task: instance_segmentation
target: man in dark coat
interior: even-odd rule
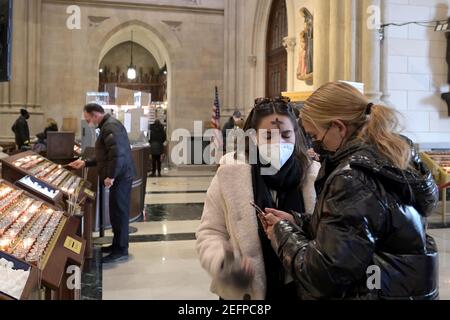
[[[113,230],[113,244],[109,247],[102,248],[102,252],[111,254],[102,259],[102,263],[109,263],[122,261],[128,259],[129,235],[129,222],[130,200],[133,179],[136,173],[129,140],[125,127],[116,119],[109,114],[105,114],[104,110],[100,105],[94,104],[87,104],[84,109],[84,118],[91,125],[97,125],[100,130],[99,136],[96,142],[95,151],[96,158],[91,160],[77,160],[70,165],[74,168],[78,169],[88,166],[97,166],[100,179],[103,183],[104,187],[110,190],[109,203],[110,218]]]
[[[29,148],[30,144],[30,136],[29,127],[27,121],[30,117],[30,116],[27,110],[21,108],[20,112],[20,116],[15,122],[11,128],[15,135],[15,141],[17,146],[19,150],[23,150]]]

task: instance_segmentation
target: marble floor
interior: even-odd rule
[[[195,249],[195,231],[199,225],[206,192],[214,174],[212,171],[184,170],[179,172],[169,171],[161,178],[148,178],[147,188],[145,221],[131,224],[138,231],[130,236],[130,258],[128,262],[111,266],[103,266],[103,277],[102,298],[108,300],[120,300],[124,299],[137,300],[186,300],[190,299],[199,300],[217,300],[217,296],[211,294],[209,290],[210,280],[208,275],[200,266]],[[111,239],[112,234],[109,230],[104,234],[107,241]]]
[[[199,224],[206,191],[214,173],[210,170],[205,171],[193,170],[168,171],[163,178],[149,178],[146,200],[146,211],[144,221],[132,224],[138,231],[130,236],[130,258],[128,262],[110,266],[104,266],[101,272],[102,284],[101,297],[107,300],[145,300],[149,299],[160,300],[184,300],[188,299],[209,300],[218,299],[209,290],[210,280],[208,274],[200,266],[195,250],[195,231]],[[450,229],[445,229],[441,222],[441,217],[438,210],[430,220],[431,224],[430,234],[435,237],[440,251],[440,287],[441,299],[450,300]],[[111,241],[111,232],[107,230],[103,242]]]
[[[109,268],[103,266],[103,299],[130,299],[137,300],[146,299],[159,300],[163,299],[174,300],[189,300],[218,299],[209,292],[209,276],[200,267],[194,248],[194,241],[165,241],[167,242],[133,243],[130,248],[132,255],[129,262]]]

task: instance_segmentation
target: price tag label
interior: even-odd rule
[[[65,239],[64,247],[73,252],[79,255],[81,252],[82,247],[82,243],[81,242],[76,240],[69,236]]]

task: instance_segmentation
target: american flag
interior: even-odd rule
[[[215,96],[214,105],[212,111],[211,125],[213,129],[217,129],[220,130],[220,102],[219,97],[218,88],[216,85],[215,90]]]
[[[214,144],[216,150],[215,155],[216,161],[219,161],[222,154],[223,139],[221,131],[220,118],[221,113],[220,112],[220,104],[218,88],[219,87],[215,86],[215,96],[214,105],[212,109],[212,111],[211,126],[214,131],[214,135],[212,143]]]

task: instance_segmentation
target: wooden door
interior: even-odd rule
[[[273,97],[280,96],[282,92],[287,90],[287,52],[283,44],[283,39],[288,35],[287,14],[286,4],[285,0],[274,0],[272,6],[269,21],[267,40],[267,46],[266,50],[267,54],[266,59],[267,63],[266,68],[266,97]]]

